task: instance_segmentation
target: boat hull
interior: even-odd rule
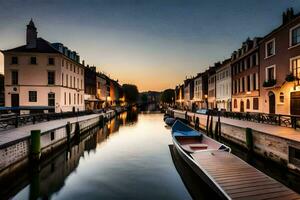
[[[214,182],[204,170],[203,171],[199,165],[197,165],[197,164],[180,146],[177,142],[175,138],[173,136],[173,143],[176,149],[180,156],[192,169],[205,183],[209,185],[210,189],[211,188],[218,194],[221,199],[225,199],[227,200],[232,198],[228,198],[228,197],[224,191]]]

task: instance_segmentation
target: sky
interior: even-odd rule
[[[121,84],[126,83],[136,84],[140,91],[155,90],[159,91],[169,88],[173,88],[188,76],[193,76],[217,62],[228,58],[234,50],[240,48],[241,44],[248,37],[263,36],[281,24],[281,14],[289,7],[293,7],[296,13],[300,11],[300,0],[254,0],[250,1],[238,0],[212,0],[208,1],[196,0],[85,0],[78,1],[72,0],[63,1],[59,0],[0,0],[0,49],[4,50],[25,44],[25,32],[27,23],[32,18],[38,30],[38,37],[42,37],[50,42],[60,42],[71,49],[77,51],[86,64],[97,66],[97,71],[103,71],[111,77],[118,80]],[[0,55],[0,71],[3,71],[3,59]]]

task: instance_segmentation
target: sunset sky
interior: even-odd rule
[[[247,37],[262,36],[270,31],[280,24],[282,11],[289,7],[293,7],[296,12],[300,11],[300,1],[278,0],[255,0],[251,1],[231,0],[224,1],[156,0],[117,0],[61,1],[56,0],[40,1],[25,0],[21,1],[14,0],[4,1],[0,0],[0,49],[7,49],[25,44],[25,28],[32,17],[38,30],[38,36],[52,42],[60,42],[79,53],[81,57],[87,64],[97,66],[99,71],[103,71],[123,83],[132,83],[137,85],[140,91],[151,90],[162,90],[168,88],[174,88],[176,84],[181,83],[185,77],[197,74],[215,62],[220,61],[230,56],[231,52],[238,48]],[[0,67],[3,72],[3,59],[0,55]]]

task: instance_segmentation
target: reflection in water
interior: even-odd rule
[[[42,163],[39,170],[31,170],[26,179],[18,186],[14,185],[15,192],[10,192],[6,197],[14,196],[14,199],[81,199],[192,199],[181,180],[173,164],[168,145],[172,142],[169,130],[165,129],[161,114],[157,114],[137,115],[137,113],[123,113],[117,118],[112,120],[102,129],[94,129],[84,137],[78,144],[74,145],[60,153],[54,158]],[[199,188],[200,193],[203,190]]]
[[[212,199],[216,200],[220,198],[217,195],[189,166],[180,156],[176,149],[174,145],[169,145],[170,152],[175,166],[183,181],[191,196],[196,200]],[[199,192],[200,190],[204,191],[206,192]]]

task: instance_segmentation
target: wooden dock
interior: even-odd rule
[[[300,195],[285,186],[277,181],[261,172],[234,155],[227,152],[217,151],[211,152],[207,151],[192,154],[193,159],[198,163],[201,169],[214,183],[220,190],[227,194],[226,196],[230,199],[257,200],[272,199],[293,200],[300,199]]]

